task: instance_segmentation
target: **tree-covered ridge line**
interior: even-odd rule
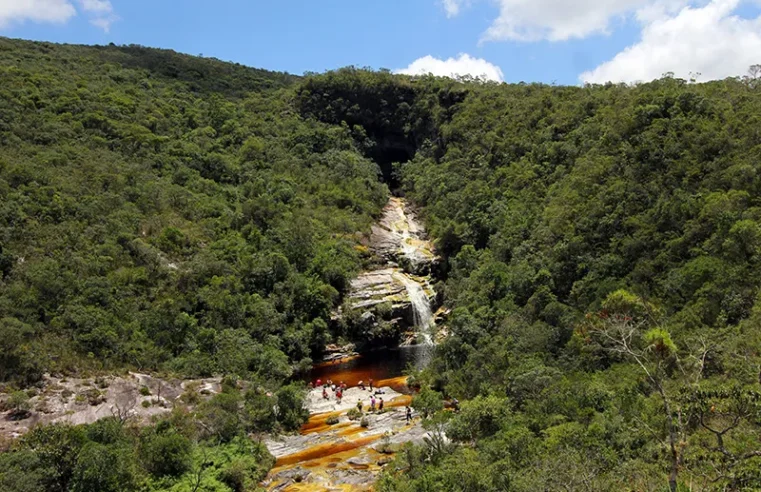
[[[150,48],[139,45],[121,45],[89,46],[26,41],[0,37],[0,50],[14,52],[17,57],[42,57],[47,62],[57,63],[69,68],[75,67],[80,62],[117,65],[129,69],[142,70],[147,78],[158,78],[185,83],[188,90],[195,93],[219,93],[227,97],[239,99],[251,92],[288,87],[299,81],[301,77],[291,74],[258,69],[207,57],[188,55],[165,49]],[[10,57],[6,59],[11,63],[20,59]]]

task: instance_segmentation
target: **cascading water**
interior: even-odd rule
[[[433,315],[430,306],[430,301],[422,286],[417,282],[404,273],[399,273],[397,276],[398,280],[405,286],[412,306],[414,324],[417,331],[422,337],[424,345],[432,345],[433,343],[431,332],[433,325]]]

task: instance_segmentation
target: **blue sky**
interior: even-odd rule
[[[300,74],[351,65],[447,75],[468,73],[511,82],[530,81],[564,84],[591,82],[651,80],[670,70],[683,78],[698,72],[701,80],[744,74],[750,64],[761,63],[761,21],[758,1],[726,0],[499,0],[217,0],[0,0],[0,36],[83,44],[139,44],[234,61],[252,66]]]

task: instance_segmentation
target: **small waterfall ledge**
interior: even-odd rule
[[[434,326],[434,320],[430,300],[421,285],[407,274],[399,272],[395,275],[405,287],[412,306],[414,325],[417,334],[421,335],[424,345],[433,345],[433,337],[432,330]]]
[[[383,216],[372,228],[369,245],[379,266],[374,270],[364,272],[352,281],[352,286],[348,299],[348,308],[352,311],[361,313],[362,329],[371,335],[382,323],[390,323],[398,327],[397,333],[403,334],[403,345],[415,344],[434,345],[436,326],[432,305],[436,297],[431,286],[431,270],[438,260],[432,242],[428,240],[424,229],[403,198],[392,197],[384,208]]]

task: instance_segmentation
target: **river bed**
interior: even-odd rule
[[[333,391],[328,390],[327,398],[323,398],[322,388],[311,389],[306,397],[311,419],[296,434],[270,438],[265,444],[278,462],[262,484],[269,490],[286,491],[303,491],[370,490],[378,475],[402,444],[409,442],[422,442],[427,435],[415,413],[411,421],[407,420],[407,408],[412,400],[412,392],[406,383],[409,370],[425,368],[433,355],[435,323],[431,308],[432,300],[435,296],[430,287],[431,264],[435,261],[432,244],[427,239],[423,228],[402,198],[390,198],[380,222],[373,226],[370,242],[380,266],[377,270],[365,272],[352,282],[352,292],[348,295],[353,309],[364,312],[369,320],[375,319],[374,307],[382,303],[391,305],[392,311],[407,312],[413,339],[423,343],[393,348],[383,348],[337,360],[318,364],[301,376],[305,382],[328,381],[349,386],[340,402]],[[359,405],[362,409],[362,419],[351,420],[347,412]],[[371,407],[372,397],[385,400],[383,412]],[[363,381],[367,387],[372,379],[374,391],[357,386]]]

